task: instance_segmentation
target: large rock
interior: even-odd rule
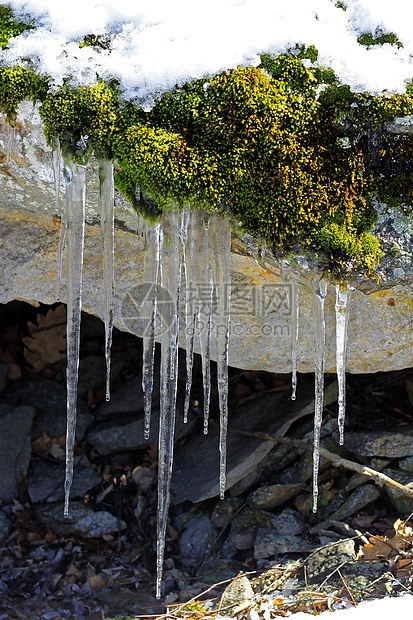
[[[31,103],[23,103],[20,108],[15,137],[11,144],[8,161],[9,128],[4,118],[0,119],[0,188],[2,199],[0,207],[0,303],[19,298],[36,305],[39,301],[50,305],[56,301],[56,252],[59,233],[59,216],[56,212],[51,152],[45,142],[37,109]],[[413,227],[409,219],[399,214],[381,215],[377,232],[387,252],[381,264],[381,285],[361,279],[356,279],[349,325],[348,367],[349,372],[370,372],[399,369],[412,366],[413,357],[413,334],[411,327],[413,260]],[[240,252],[238,243],[231,256],[232,310],[229,360],[232,366],[281,372],[291,370],[290,345],[290,318],[286,302],[287,293],[276,270],[270,273],[257,264],[253,258]],[[143,278],[144,247],[141,234],[136,234],[137,218],[131,207],[117,193],[115,291],[115,325],[121,329],[133,331],[133,322],[124,320],[126,302]],[[97,226],[97,204],[98,182],[95,168],[92,161],[88,169],[87,208],[84,278],[84,310],[102,318],[104,305],[100,232]],[[299,371],[309,372],[314,370],[312,296],[309,290],[308,275],[300,278]],[[326,303],[327,372],[335,369],[334,287],[329,287]],[[253,303],[253,296],[272,302],[265,315],[256,309],[261,305]],[[391,247],[399,247],[398,257],[390,252]]]

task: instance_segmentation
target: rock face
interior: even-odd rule
[[[41,302],[52,305],[56,300],[56,251],[59,234],[59,216],[56,212],[51,152],[45,142],[38,113],[31,103],[24,103],[20,107],[14,138],[10,138],[9,128],[4,117],[0,118],[0,189],[2,198],[0,208],[0,303],[18,299],[34,304]],[[348,368],[350,372],[372,372],[399,369],[412,366],[413,357],[413,338],[410,315],[413,303],[413,293],[410,282],[413,275],[413,227],[407,218],[401,215],[380,215],[377,233],[387,253],[381,264],[382,286],[361,279],[355,282],[349,327]],[[240,254],[234,247],[231,262],[232,303],[229,359],[230,365],[248,369],[261,369],[276,372],[291,371],[290,338],[291,323],[288,307],[288,292],[277,272],[269,273],[247,255]],[[115,325],[121,329],[134,332],[134,323],[125,315],[137,285],[143,282],[144,244],[138,228],[136,214],[121,196],[117,195],[115,254]],[[84,310],[102,318],[104,309],[100,231],[98,227],[97,206],[98,178],[92,161],[88,168],[87,205],[87,222],[84,273]],[[298,350],[299,372],[312,372],[314,368],[313,315],[308,275],[300,278],[299,346]],[[330,286],[326,301],[326,371],[335,370],[335,343],[334,288]],[[399,247],[398,257],[393,256],[389,249]],[[65,270],[63,266],[63,301],[64,297]]]

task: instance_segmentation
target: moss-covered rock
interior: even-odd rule
[[[412,85],[401,95],[375,97],[353,92],[348,86],[339,84],[333,71],[316,66],[318,54],[316,48],[298,48],[279,56],[263,55],[260,67],[238,68],[207,79],[196,80],[163,95],[149,113],[123,100],[117,84],[98,81],[93,86],[50,88],[47,77],[35,75],[29,61],[24,66],[0,67],[0,106],[12,123],[15,118],[17,106],[25,97],[42,103],[40,110],[49,144],[60,143],[64,156],[85,164],[91,153],[116,159],[116,186],[137,208],[143,206],[136,199],[142,192],[149,197],[147,214],[154,218],[163,210],[189,203],[193,206],[232,214],[243,229],[288,254],[310,252],[317,259],[322,270],[340,279],[355,273],[373,275],[382,253],[380,243],[370,232],[377,218],[373,200],[376,196],[392,208],[408,212],[413,198],[413,136],[388,132],[388,122],[413,114]],[[0,12],[0,46],[32,24],[18,23],[7,8]],[[372,41],[379,44],[396,42],[377,32]],[[95,36],[80,45],[96,45]]]

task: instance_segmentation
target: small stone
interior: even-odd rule
[[[307,562],[307,575],[314,581],[319,580],[326,571],[332,571],[337,567],[347,562],[351,562],[356,559],[355,546],[354,540],[347,539],[339,542],[322,547],[310,555]]]
[[[95,511],[89,505],[79,502],[71,502],[69,509],[69,515],[66,519],[63,514],[64,506],[64,502],[58,502],[53,504],[42,505],[34,509],[36,517],[53,532],[59,536],[65,536],[76,535],[85,538],[98,538],[106,534],[116,534],[120,529],[126,528],[126,524],[109,513],[105,511]]]
[[[361,456],[379,456],[387,458],[397,458],[409,456],[413,456],[413,428],[404,426],[403,430],[396,433],[382,431],[356,432],[346,434],[345,443],[347,449]]]
[[[154,483],[156,478],[156,472],[148,467],[137,466],[132,472],[132,478],[136,485],[139,494],[146,493],[151,487]]]
[[[36,416],[33,422],[32,433],[32,440],[39,438],[46,432],[49,437],[54,438],[60,437],[66,433],[66,387],[55,381],[39,376],[28,376],[16,382],[8,392],[8,395],[17,397],[20,404],[31,406],[36,410]],[[77,421],[76,428],[76,439],[79,441],[83,439],[87,427],[93,422],[93,418],[87,406],[82,400],[78,399]]]
[[[30,498],[33,503],[42,502],[51,502],[62,501],[64,498],[64,490],[65,468],[65,464],[56,464],[39,460],[35,462],[33,470],[29,475],[28,480],[28,491]],[[99,474],[92,469],[80,467],[74,469],[73,483],[71,489],[71,497],[73,498],[85,495],[87,491],[94,487],[100,480]]]
[[[205,557],[210,550],[218,534],[218,532],[211,522],[207,515],[196,515],[189,518],[186,522],[180,540],[180,551],[181,557],[196,563]]]
[[[12,523],[4,513],[0,511],[0,540],[2,540],[6,538],[10,532],[12,528]]]
[[[250,494],[247,499],[249,506],[257,509],[270,510],[284,503],[297,495],[302,491],[306,490],[307,488],[305,484],[300,484],[282,485],[278,484],[260,488]]]
[[[227,607],[231,608],[244,602],[254,598],[254,593],[250,581],[246,576],[242,576],[234,581],[224,593],[222,596],[220,604],[224,611]]]
[[[254,559],[259,560],[274,557],[281,553],[290,553],[303,551],[306,547],[302,537],[291,534],[282,535],[275,531],[267,528],[261,528],[257,530],[254,546]]]
[[[381,496],[376,486],[368,483],[357,488],[341,506],[331,516],[332,519],[341,521],[361,510],[371,503],[377,500]]]
[[[17,496],[20,485],[25,482],[28,468],[31,456],[31,432],[33,420],[36,412],[33,407],[25,406],[14,406],[4,403],[0,403],[0,499],[7,503]]]
[[[407,472],[413,472],[413,456],[412,456],[399,461],[399,468]]]
[[[413,500],[397,490],[391,487],[386,486],[385,490],[388,496],[400,515],[410,515],[413,511]],[[387,469],[383,472],[391,478],[409,488],[413,489],[413,475],[408,471],[403,471],[392,469]]]
[[[263,511],[253,509],[246,507],[240,514],[236,516],[232,522],[230,532],[230,540],[237,549],[242,550],[248,549],[253,547],[257,530],[260,528],[265,528],[271,525],[271,521],[274,516],[270,513]]]
[[[294,535],[302,533],[306,528],[306,526],[301,519],[299,514],[295,511],[289,508],[287,508],[280,513],[274,516],[272,520],[272,526],[279,534],[284,535]]]
[[[142,379],[141,375],[137,375],[126,381],[112,392],[110,401],[101,403],[95,411],[95,415],[105,417],[113,413],[129,413],[138,412],[143,409],[143,402]],[[156,386],[154,386],[155,394],[156,392]],[[153,376],[157,378],[157,373]],[[159,388],[157,392],[159,395]]]
[[[227,497],[222,500],[219,500],[215,506],[211,516],[211,521],[215,527],[220,529],[226,526],[231,518],[235,511],[240,508],[243,503],[243,499],[232,497]]]

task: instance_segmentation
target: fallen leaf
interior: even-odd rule
[[[25,344],[24,356],[28,363],[33,367],[34,371],[38,372],[44,369],[48,366],[66,358],[66,307],[62,304],[53,309],[50,309],[46,315],[37,314],[37,325],[29,321],[28,326],[29,336],[22,338],[22,342]]]
[[[57,438],[50,438],[44,430],[41,437],[31,442],[32,450],[35,454],[46,456],[51,455],[57,459],[61,459],[65,454],[65,434]]]
[[[108,580],[108,579],[101,576],[101,575],[97,574],[95,575],[90,575],[88,578],[89,583],[91,588],[96,589],[107,586]]]

